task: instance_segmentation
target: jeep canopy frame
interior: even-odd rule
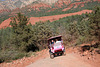
[[[50,37],[48,40],[48,47],[52,39],[53,40],[57,40],[55,39],[61,40],[63,39],[61,39],[62,35],[57,35],[59,36]]]

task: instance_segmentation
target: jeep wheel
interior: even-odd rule
[[[50,54],[50,58],[53,59],[54,57],[54,55],[52,54]]]
[[[66,55],[65,51],[61,54],[65,56]]]

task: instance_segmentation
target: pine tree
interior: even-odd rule
[[[33,37],[32,34],[33,33],[31,27],[33,26],[31,24],[28,24],[29,23],[29,19],[25,16],[20,13],[18,13],[17,16],[14,17],[11,22],[10,24],[12,27],[13,28],[13,33],[14,33],[13,38],[12,40],[14,41],[12,43],[15,44],[18,47],[18,49],[20,49],[20,50],[27,50],[28,47],[30,44],[32,44],[33,41],[32,41],[32,38]],[[28,24],[28,25],[27,25]]]

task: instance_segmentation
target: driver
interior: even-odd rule
[[[54,40],[51,40],[51,44],[54,44]]]

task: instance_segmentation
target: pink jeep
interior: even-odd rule
[[[50,56],[51,60],[52,59],[57,55],[65,55],[65,48],[62,41],[61,37],[63,36],[60,35],[58,36],[52,37],[48,39],[48,44]]]

